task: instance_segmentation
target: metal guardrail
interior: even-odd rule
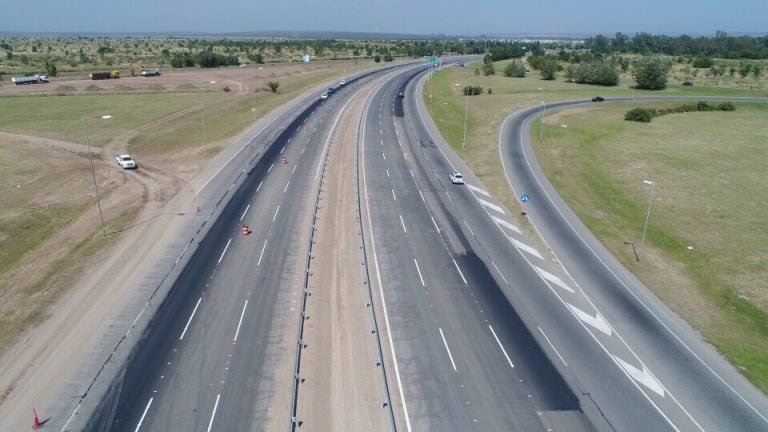
[[[325,154],[316,196],[308,244],[301,308],[296,340],[296,353],[293,374],[289,431],[294,432],[302,425],[302,421],[298,416],[298,401],[299,387],[303,380],[301,373],[301,358],[303,349],[304,325],[306,318],[306,311],[307,299],[311,293],[309,286],[309,278],[311,274],[311,264],[314,239],[317,228],[317,215],[331,149],[334,143],[338,125],[334,125],[331,135],[330,145],[327,153]],[[363,119],[361,118],[357,133],[357,138],[355,168],[355,192],[356,210],[359,227],[358,235],[365,273],[363,284],[367,286],[369,298],[366,307],[370,306],[373,320],[372,332],[375,334],[378,357],[375,362],[376,367],[380,367],[385,390],[385,395],[381,406],[388,408],[392,431],[397,432],[397,425],[392,405],[384,360],[373,299],[363,232],[362,215],[360,200],[360,175],[359,170],[360,162],[360,143],[362,139],[362,129]]]

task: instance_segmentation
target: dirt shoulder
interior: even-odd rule
[[[311,295],[308,299],[304,341],[306,346],[302,355],[302,376],[305,380],[299,389],[298,415],[302,422],[302,430],[321,431],[385,430],[391,426],[387,408],[382,406],[385,392],[381,371],[375,360],[378,356],[376,345],[376,335],[371,332],[372,318],[365,277],[364,257],[360,242],[354,183],[357,120],[362,114],[365,97],[359,97],[350,105],[346,119],[337,129],[321,198],[322,205],[318,215],[317,238],[312,266],[313,270],[310,282]]]

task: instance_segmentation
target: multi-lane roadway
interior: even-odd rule
[[[427,115],[420,91],[426,68],[414,67],[390,73],[387,79],[353,84],[322,101],[313,101],[271,133],[266,150],[247,172],[161,305],[110,396],[89,423],[90,430],[259,430],[289,423],[289,413],[268,412],[279,386],[290,387],[290,382],[276,382],[275,371],[291,358],[294,348],[278,343],[296,315],[291,296],[300,291],[311,203],[331,134],[345,103],[361,85],[377,86],[364,109],[358,143],[361,202],[375,306],[382,314],[380,333],[399,430],[568,430],[766,430],[766,400],[614,260],[572,215],[543,177],[527,147],[527,129],[538,107],[518,114],[504,125],[500,142],[501,154],[512,190],[530,195],[529,215],[550,249],[545,251],[525,235],[505,210],[445,145]],[[465,173],[467,185],[451,185],[449,173],[458,169]],[[267,419],[285,416],[285,422],[267,423]]]

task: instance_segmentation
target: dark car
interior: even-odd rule
[[[592,102],[601,102],[605,100],[603,97],[599,96],[596,96],[592,98]]]
[[[694,85],[693,81],[685,81],[681,84],[684,86],[692,86]]]

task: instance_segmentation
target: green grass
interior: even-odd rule
[[[167,153],[190,148],[203,148],[204,144],[202,122],[203,101],[205,101],[204,113],[207,142],[211,143],[234,136],[276,108],[321,82],[338,76],[338,69],[326,69],[277,80],[281,83],[278,94],[267,91],[260,91],[255,98],[244,95],[238,96],[221,93],[205,93],[198,98],[192,110],[138,135],[130,140],[129,145],[132,151],[141,154]],[[206,155],[211,156],[221,150],[211,148]],[[256,107],[256,116],[251,111],[252,107]]]
[[[92,146],[103,146],[115,136],[131,131],[146,123],[186,108],[191,107],[200,102],[200,95],[191,93],[141,93],[121,94],[42,96],[3,97],[0,106],[0,131],[14,133],[49,137],[74,142],[85,143],[85,128],[83,122],[83,115],[87,118],[89,138]],[[111,115],[112,119],[104,120],[101,115]]]
[[[604,102],[548,114],[544,118],[543,142],[533,145],[540,163],[555,187],[584,222],[613,253],[669,306],[682,315],[763,391],[768,391],[768,258],[764,246],[768,241],[764,218],[768,211],[768,185],[765,181],[765,162],[768,158],[768,104],[738,102],[736,112],[707,112],[667,115],[647,124],[623,121],[625,111],[636,106],[665,107],[679,102],[634,101],[625,103]],[[433,99],[427,104],[440,129],[489,189],[511,209],[518,205],[506,184],[498,157],[498,134],[501,122],[508,114],[542,100],[575,99],[599,96],[632,95],[631,89],[584,86],[538,80],[537,73],[524,79],[475,76],[472,70],[458,69],[437,73],[432,83]],[[766,92],[723,88],[709,89],[699,86],[692,88],[671,88],[662,92],[636,92],[636,96],[677,94],[764,97]],[[465,152],[460,151],[464,97],[455,82],[493,88],[493,94],[469,97],[470,125]],[[655,194],[642,262],[638,263],[628,241],[639,247],[649,195],[644,179],[655,181]],[[538,140],[539,121],[532,126],[534,141]]]

